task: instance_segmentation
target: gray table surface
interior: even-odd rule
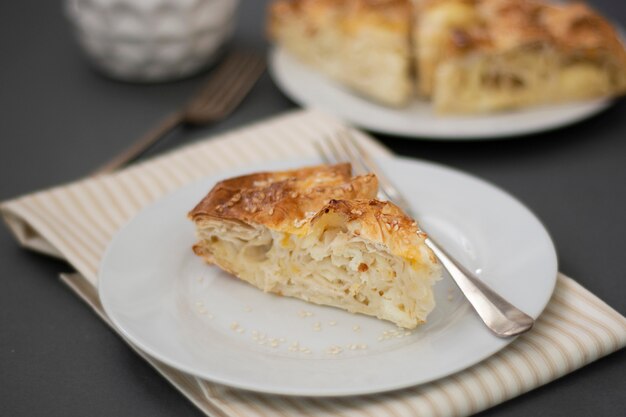
[[[190,95],[206,74],[178,82],[158,85],[125,84],[103,78],[87,65],[74,42],[59,1],[2,1],[0,11],[0,201],[78,178],[117,153]],[[200,412],[136,355],[57,279],[58,272],[71,270],[67,264],[20,249],[4,227],[0,233],[0,416],[201,416]],[[400,154],[440,162],[472,173],[493,182],[521,199],[543,220],[557,244],[561,269],[622,313],[626,315],[626,276],[624,269],[626,242],[626,99],[595,118],[561,130],[506,141],[486,142],[451,142],[417,141],[379,136],[383,142]],[[626,416],[626,350],[622,350],[548,385],[481,413],[485,416]],[[182,130],[156,149],[155,153],[295,107],[265,75],[245,102],[231,118],[215,127]],[[266,46],[263,29],[264,2],[244,0],[233,45],[263,51]],[[626,23],[626,2],[595,0],[595,5],[618,22]]]

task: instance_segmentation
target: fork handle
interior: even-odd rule
[[[184,116],[182,112],[175,112],[163,119],[160,124],[146,134],[124,151],[112,159],[104,165],[93,172],[93,175],[100,175],[109,173],[123,166],[136,160],[169,133],[177,127],[182,124],[184,120]]]
[[[534,325],[534,319],[511,304],[499,295],[472,273],[459,263],[452,257],[430,237],[426,237],[425,243],[434,253],[478,314],[491,331],[500,337],[508,337],[517,335],[529,330]]]

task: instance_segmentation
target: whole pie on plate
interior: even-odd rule
[[[375,200],[378,180],[372,175],[352,177],[350,164],[326,165],[281,172],[259,173],[229,179],[218,183],[188,215],[195,224],[198,240],[193,249],[198,256],[262,290],[389,320],[404,328],[413,328],[424,321],[434,306],[432,286],[441,274],[441,268],[431,251],[424,243],[425,235],[419,231],[417,224],[392,203]]]
[[[409,101],[413,93],[432,101],[438,113],[475,113],[620,95],[626,93],[626,51],[615,29],[601,16],[584,4],[526,0],[330,0],[276,0],[270,10],[269,30],[272,38],[295,56],[369,97],[385,104],[401,105]]]

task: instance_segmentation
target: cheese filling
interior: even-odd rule
[[[208,219],[198,225],[200,254],[208,261],[216,264],[263,291],[299,298],[312,303],[338,307],[352,312],[365,314],[392,321],[402,327],[413,328],[424,321],[434,306],[432,287],[437,274],[426,259],[408,259],[391,254],[384,245],[364,240],[354,231],[358,230],[358,224],[336,225],[330,220],[321,219],[306,234],[295,234],[270,230],[262,226],[248,225],[238,222],[225,222]]]

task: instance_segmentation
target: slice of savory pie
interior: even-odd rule
[[[277,0],[270,7],[269,26],[270,36],[279,44],[302,61],[316,68],[328,76],[341,82],[363,95],[387,105],[397,106],[406,104],[414,93],[410,71],[411,64],[409,38],[411,13],[410,0]]]
[[[196,226],[198,241],[193,248],[195,253],[209,263],[214,264],[262,290],[389,320],[404,328],[413,328],[424,321],[434,306],[432,284],[440,277],[441,269],[434,256],[424,243],[425,236],[419,231],[417,224],[392,203],[375,200],[378,180],[372,175],[351,177],[348,163],[331,166],[320,166],[282,172],[252,174],[219,182],[188,215]]]
[[[460,113],[483,112],[544,104],[613,96],[626,93],[626,52],[616,32],[606,20],[583,4],[553,4],[528,0],[423,0],[417,12],[418,21],[414,31],[415,52],[419,77],[419,90],[422,95],[432,98],[436,110],[441,113]]]

